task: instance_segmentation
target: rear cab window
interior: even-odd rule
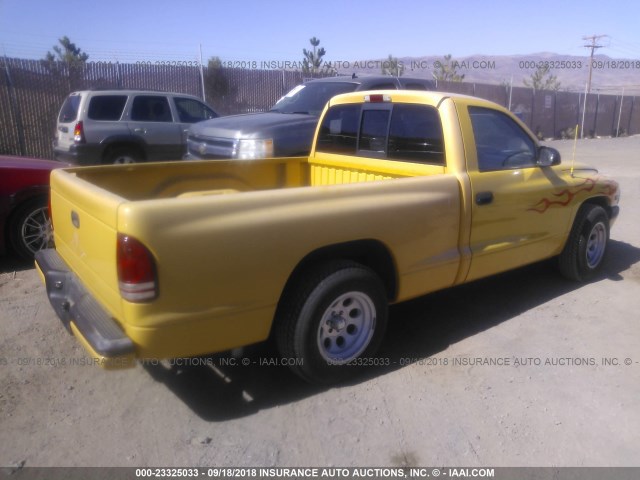
[[[360,132],[358,146],[358,150],[370,153],[381,154],[376,156],[384,157],[387,145],[389,120],[391,113],[391,109],[366,109],[362,111]]]
[[[328,110],[320,127],[316,148],[318,152],[342,154],[428,164],[441,166],[445,164],[445,155],[442,126],[439,113],[434,107],[416,104],[387,104],[354,104],[336,105]]]
[[[357,138],[361,109],[361,105],[357,104],[350,104],[346,105],[338,105],[330,108],[324,117],[320,129],[317,140],[316,151],[347,155],[355,155],[357,150]]]
[[[445,165],[445,155],[443,133],[439,112],[433,107],[411,104],[399,104],[394,106],[393,114],[391,119],[390,132],[388,142],[388,157],[408,161],[441,165]]]

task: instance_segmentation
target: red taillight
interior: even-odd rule
[[[74,128],[74,142],[77,143],[85,143],[85,139],[83,127],[83,123],[84,122],[81,121],[77,122]]]
[[[133,302],[143,302],[156,298],[158,293],[155,261],[150,251],[140,242],[136,239],[127,235],[118,234],[117,247],[117,262],[119,286],[121,295],[124,299]]]

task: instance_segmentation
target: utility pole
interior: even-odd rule
[[[584,45],[584,47],[592,49],[591,50],[589,64],[589,74],[587,86],[587,94],[590,93],[591,87],[592,76],[593,62],[593,58],[595,49],[604,47],[601,45],[597,45],[596,42],[598,39],[608,36],[606,35],[593,35],[591,36],[587,36],[583,37],[583,40],[591,40],[591,44]]]
[[[202,46],[200,43],[199,47],[199,51],[200,57],[199,55],[200,61],[200,72],[202,92],[202,98],[205,103],[206,101],[205,83],[203,71],[202,54]]]

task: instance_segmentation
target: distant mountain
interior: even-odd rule
[[[525,87],[523,80],[530,78],[539,65],[549,64],[552,72],[560,83],[560,90],[583,92],[588,81],[590,60],[588,56],[573,56],[545,52],[533,54],[504,56],[476,55],[451,59],[459,74],[465,74],[464,82],[495,84],[508,84],[512,82],[514,87]],[[595,55],[593,61],[591,93],[598,93],[620,95],[623,89],[625,95],[640,95],[640,59],[614,59],[604,55]],[[422,78],[431,78],[438,62],[444,62],[443,56],[424,56],[420,57],[398,57],[405,69],[404,75]],[[338,72],[342,74],[354,73],[381,74],[382,64],[388,59],[379,59],[359,62],[337,62]]]

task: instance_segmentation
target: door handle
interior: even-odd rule
[[[476,195],[475,200],[477,205],[484,205],[492,203],[494,197],[492,192],[481,192],[477,194]]]
[[[144,128],[135,128],[134,131],[135,133],[142,134],[146,134],[147,130]]]

